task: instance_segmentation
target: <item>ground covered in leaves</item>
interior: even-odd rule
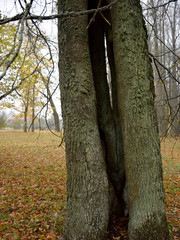
[[[179,240],[180,238],[180,137],[178,138],[170,138],[162,139],[161,142],[161,149],[163,162],[164,184],[165,188],[166,200],[166,211],[170,236],[172,240]]]
[[[56,137],[49,133],[26,133],[14,131],[0,131],[0,207],[0,239],[6,239],[13,240],[22,239],[26,240],[31,239],[56,239],[62,230],[65,214],[65,207],[66,197],[65,186],[66,178],[65,155],[64,150],[58,147],[60,140]]]
[[[1,130],[0,133],[0,240],[22,240],[49,239],[54,240],[59,239],[63,229],[63,225],[66,212],[65,201],[66,203],[66,193],[65,188],[66,177],[65,156],[64,149],[58,147],[60,139],[48,132],[26,133],[19,131],[7,131]],[[180,239],[179,231],[180,213],[180,192],[178,188],[179,184],[180,156],[180,139],[174,139],[170,138],[162,141],[162,148],[164,175],[164,180],[166,196],[168,225],[170,230],[171,239],[175,240]],[[127,218],[120,219],[114,216],[111,220],[112,221],[110,230],[109,239],[127,239]]]

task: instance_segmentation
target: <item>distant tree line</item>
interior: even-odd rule
[[[7,129],[13,129],[20,130],[24,130],[24,119],[19,117],[18,115],[11,115],[9,118],[8,115],[5,111],[2,111],[0,114],[0,130]],[[34,121],[34,130],[56,130],[56,127],[53,114],[48,118],[47,120],[45,116],[40,117],[35,119],[37,120]],[[27,131],[32,131],[32,119],[27,119]],[[59,123],[59,130],[62,130],[63,128],[63,124],[61,120]]]

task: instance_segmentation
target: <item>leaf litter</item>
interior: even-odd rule
[[[27,133],[20,131],[1,130],[0,133],[0,240],[22,240],[51,239],[49,240],[64,239],[61,237],[63,230],[64,221],[66,214],[66,174],[65,153],[63,148],[59,148],[59,139],[47,132]],[[166,199],[166,208],[168,224],[172,240],[180,239],[180,200],[179,182],[180,178],[179,172],[180,168],[180,139],[175,140],[171,138],[167,138],[162,143],[163,168],[164,174],[164,180]],[[112,216],[107,239],[127,239],[127,229],[128,219]]]
[[[58,148],[58,139],[53,137],[53,135],[48,133],[41,133],[39,139],[36,133],[25,133],[18,131],[0,131],[0,144],[0,192],[1,196],[0,205],[0,238],[13,240],[20,239],[56,239],[60,234],[59,230],[63,228],[63,224],[66,212],[65,201],[66,203],[66,177],[65,154],[64,150],[62,148]]]

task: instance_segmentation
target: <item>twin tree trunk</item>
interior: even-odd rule
[[[160,149],[156,115],[154,104],[154,91],[152,67],[148,54],[146,30],[144,25],[141,6],[138,0],[121,0],[109,11],[103,13],[103,17],[99,12],[93,16],[85,15],[72,18],[60,19],[58,24],[60,84],[66,148],[67,170],[67,215],[64,228],[65,239],[71,240],[97,240],[106,239],[106,232],[110,214],[114,211],[118,214],[123,214],[124,205],[122,197],[125,181],[127,190],[129,215],[128,234],[130,240],[168,240],[168,233],[166,221]],[[58,0],[58,13],[69,11],[80,11],[97,7],[99,0],[79,0],[75,1],[67,0]],[[107,76],[105,52],[106,46],[111,73],[111,90],[110,92]],[[102,4],[108,4],[104,0]],[[88,21],[92,22],[88,27]],[[90,21],[93,17],[95,21]]]

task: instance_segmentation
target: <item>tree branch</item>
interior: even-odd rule
[[[153,9],[156,9],[162,7],[164,7],[169,4],[173,2],[177,2],[177,0],[170,0],[166,3],[164,3],[154,7],[153,6],[142,10],[145,11]]]
[[[37,70],[40,64],[43,60],[43,56],[39,61],[35,68],[29,75],[22,79],[18,85],[14,87],[15,83],[15,81],[12,85],[12,88],[8,91],[2,95],[0,96],[0,100],[1,100],[12,93],[13,92],[20,88],[20,87],[24,81],[34,74],[36,71],[37,73]]]
[[[96,9],[85,10],[77,12],[71,11],[73,12],[66,12],[59,14],[52,15],[46,16],[30,15],[25,19],[37,20],[41,21],[46,20],[50,20],[54,19],[61,18],[75,17],[84,15],[89,14],[91,14],[104,11],[111,8],[112,6],[116,4],[119,0],[114,0],[113,2],[105,6],[101,7],[100,7]],[[20,20],[24,14],[23,12],[19,14],[18,14],[15,16],[10,18],[2,19],[0,21],[0,25],[2,25],[11,22]]]
[[[17,57],[19,53],[20,49],[22,45],[23,39],[24,26],[24,22],[26,19],[30,9],[31,5],[29,4],[28,4],[21,20],[20,21],[21,26],[19,36],[20,34],[19,38],[19,42],[14,54],[13,55],[12,57],[7,63],[4,70],[0,76],[0,80],[6,75],[7,71],[11,65]]]
[[[163,68],[167,71],[172,78],[179,84],[180,84],[180,82],[177,80],[179,79],[175,79],[177,78],[171,73],[169,69],[165,66],[155,57],[154,56],[152,53],[149,53],[149,54],[153,59],[155,61]]]

